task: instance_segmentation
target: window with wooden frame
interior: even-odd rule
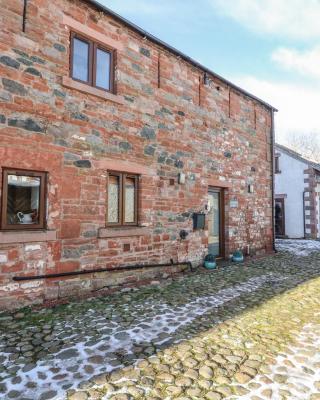
[[[73,79],[97,88],[103,90],[113,93],[115,92],[114,76],[115,70],[115,59],[116,55],[115,50],[100,44],[77,33],[71,32],[70,70],[70,76]]]
[[[3,169],[2,192],[1,219],[1,229],[8,230],[44,229],[46,224],[45,218],[46,212],[46,172],[40,172],[11,169]]]
[[[280,166],[280,157],[279,155],[275,155],[275,173],[277,174],[281,173]]]
[[[129,226],[131,225],[136,226],[138,223],[138,184],[139,176],[127,173],[113,172],[108,172],[107,193],[107,226]]]

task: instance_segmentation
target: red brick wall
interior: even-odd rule
[[[141,37],[116,21],[79,1],[63,0],[29,0],[25,33],[21,32],[23,0],[0,0],[0,166],[48,171],[48,229],[56,232],[57,240],[16,243],[0,244],[0,305],[4,307],[44,301],[69,294],[61,289],[65,281],[37,281],[19,284],[12,281],[14,275],[31,275],[144,263],[182,262],[188,259],[199,264],[207,250],[207,231],[192,231],[192,212],[205,210],[209,180],[222,180],[232,186],[226,191],[226,254],[249,244],[254,251],[263,252],[272,247],[271,161],[270,150],[271,112],[261,104],[235,91],[216,79],[209,85],[203,85],[203,72]],[[69,74],[69,30],[62,22],[64,14],[124,45],[117,55],[117,89],[121,104],[64,87],[61,80]],[[141,175],[140,224],[145,226],[141,236],[99,238],[99,229],[105,227],[106,203],[106,171],[104,162],[125,161],[140,166],[145,173]],[[70,293],[91,291],[93,276],[88,275],[70,281]],[[186,174],[186,185],[178,185],[177,178],[179,171]],[[178,234],[182,228],[190,231],[187,240],[181,241]],[[89,160],[91,167],[83,168],[80,160]],[[238,200],[238,207],[229,208],[230,200]],[[161,77],[158,89],[158,61],[159,53]],[[248,183],[254,184],[254,193],[248,194]],[[123,245],[130,243],[130,251],[123,252]]]

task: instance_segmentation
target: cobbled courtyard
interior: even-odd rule
[[[99,399],[126,400],[134,399],[165,400],[276,399],[320,400],[320,243],[309,241],[279,241],[278,246],[280,252],[275,255],[237,265],[222,266],[210,273],[202,269],[177,279],[135,290],[42,310],[21,310],[15,314],[0,314],[0,398],[26,400],[68,399],[73,400]]]

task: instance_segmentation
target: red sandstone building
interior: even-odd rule
[[[210,71],[193,60],[93,1],[67,0],[0,0],[1,45],[0,66],[0,152],[1,189],[0,272],[0,304],[2,308],[55,300],[74,295],[88,294],[101,288],[137,284],[157,276],[179,271],[187,261],[199,266],[207,252],[224,258],[237,249],[249,250],[251,254],[264,253],[273,247],[272,201],[273,108],[269,105]],[[133,266],[172,263],[172,266],[116,271],[111,270]],[[21,281],[21,277],[36,278]]]

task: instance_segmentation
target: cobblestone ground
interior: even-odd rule
[[[204,399],[209,400],[224,399],[320,399],[320,250],[310,242],[294,242],[278,243],[282,251],[276,255],[239,265],[229,265],[212,272],[198,272],[164,284],[138,290],[39,311],[23,310],[13,315],[0,314],[0,398],[25,400],[68,399],[73,400],[100,399],[127,400],[131,399],[168,400]]]

